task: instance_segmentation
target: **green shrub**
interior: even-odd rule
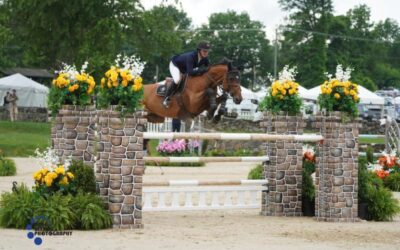
[[[302,179],[302,193],[303,197],[310,201],[314,200],[315,196],[315,188],[312,177],[311,178],[311,173],[306,170],[305,169],[303,164]]]
[[[85,164],[81,161],[73,161],[71,165],[67,170],[73,173],[75,177],[73,183],[75,186],[77,190],[78,193],[80,189],[83,193],[95,193],[96,191],[96,183],[93,168]]]
[[[16,167],[15,163],[12,159],[8,159],[6,158],[0,157],[0,176],[12,176],[16,174]]]
[[[315,163],[310,161],[304,160],[303,163],[303,171],[307,172],[310,175],[315,172]]]
[[[359,203],[363,203],[367,202],[367,186],[370,178],[369,175],[367,167],[367,161],[365,157],[359,157],[358,160],[358,195]]]
[[[6,192],[1,195],[0,208],[0,224],[2,227],[13,228],[17,228],[24,229],[29,222],[32,217],[33,219],[35,205],[39,197],[33,193],[23,184],[16,188],[16,192]]]
[[[384,188],[383,182],[375,173],[367,171],[367,163],[366,159],[359,157],[359,184],[358,193],[359,203],[366,203],[368,208],[369,219],[377,221],[385,221],[392,220],[395,215],[400,212],[400,207],[398,201],[394,198],[392,194],[388,189]]]
[[[78,217],[76,221],[75,228],[83,229],[88,230],[92,229],[97,230],[111,227],[112,223],[111,217],[108,213],[104,208],[103,201],[98,196],[91,194],[84,194],[80,191],[70,202],[69,206],[75,213]]]
[[[373,147],[369,145],[366,150],[366,154],[367,162],[369,163],[373,163],[374,161],[374,157],[373,155],[374,151]]]
[[[394,198],[392,193],[387,189],[382,186],[378,186],[371,184],[368,187],[368,212],[372,220],[379,221],[392,221],[395,215],[400,212],[400,207],[397,199]]]
[[[50,230],[62,230],[73,229],[73,226],[76,220],[77,213],[69,208],[68,204],[73,197],[70,195],[64,196],[59,193],[55,193],[57,194],[50,196],[46,199],[41,196],[38,202],[38,206],[36,207],[34,216],[43,216],[49,224],[45,226]]]
[[[262,164],[258,164],[257,166],[251,169],[248,175],[248,179],[264,179],[263,173],[264,169],[264,168]]]
[[[384,183],[385,187],[389,188],[391,190],[396,192],[400,192],[400,173],[392,173],[384,179]]]

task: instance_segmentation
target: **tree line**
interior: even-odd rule
[[[266,38],[265,27],[261,22],[253,20],[246,12],[238,13],[232,10],[224,13],[215,13],[210,16],[207,23],[199,27],[194,27],[186,12],[175,4],[164,3],[146,11],[139,0],[68,0],[0,0],[0,67],[28,67],[58,70],[62,62],[71,64],[82,65],[84,61],[89,61],[91,70],[98,79],[114,60],[118,53],[135,54],[147,63],[143,75],[145,84],[160,81],[169,75],[168,65],[171,57],[175,54],[194,49],[198,41],[205,39],[211,41],[213,48],[210,56],[211,62],[217,62],[224,57],[230,58],[237,65],[243,66],[241,85],[255,89],[269,84],[268,75],[287,64],[298,67],[297,81],[306,88],[317,86],[325,80],[324,72],[333,73],[338,63],[354,68],[353,81],[373,90],[389,87],[400,88],[400,26],[395,20],[387,19],[375,23],[371,21],[370,8],[366,5],[355,6],[344,15],[334,15],[332,0],[279,0],[281,8],[287,13],[288,21],[278,27],[276,40],[271,41]]]

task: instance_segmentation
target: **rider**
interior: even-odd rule
[[[184,53],[179,55],[175,55],[171,60],[169,66],[170,72],[174,81],[170,85],[166,91],[165,98],[163,102],[164,107],[168,108],[171,94],[175,91],[181,79],[181,74],[200,75],[207,71],[210,64],[208,57],[208,54],[211,48],[210,42],[206,41],[202,41],[197,45],[197,50]]]

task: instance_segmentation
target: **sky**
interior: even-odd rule
[[[274,29],[280,24],[284,23],[284,17],[288,15],[288,13],[281,10],[277,0],[180,0],[183,9],[192,20],[193,25],[197,27],[208,22],[208,17],[213,13],[225,12],[228,10],[233,10],[238,13],[247,12],[252,20],[260,21],[266,28],[267,37],[270,39],[274,39]],[[350,9],[357,5],[365,4],[371,8],[371,20],[375,22],[391,18],[395,20],[400,24],[400,0],[333,0],[335,15],[345,14]],[[142,3],[146,10],[155,5],[159,5],[164,0],[141,0]],[[174,3],[174,0],[170,0],[169,3]]]

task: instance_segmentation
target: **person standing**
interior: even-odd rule
[[[172,132],[180,132],[181,128],[181,120],[176,118],[173,118],[172,121]]]
[[[10,118],[12,122],[17,120],[18,113],[18,109],[17,104],[18,96],[16,94],[16,90],[14,89],[11,91],[13,92],[8,95],[9,97],[7,98],[9,103],[8,105],[9,105]]]

